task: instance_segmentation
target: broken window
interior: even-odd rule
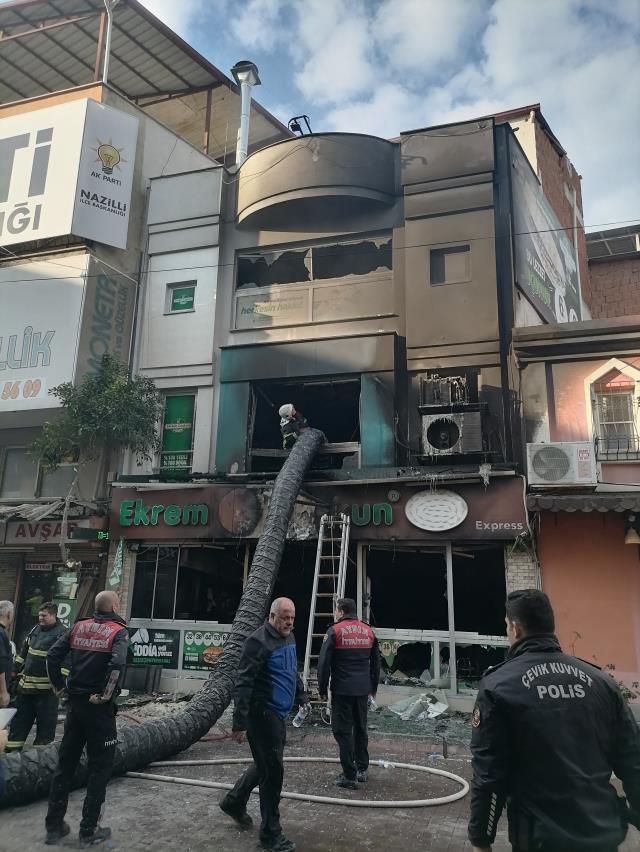
[[[318,245],[274,251],[262,251],[238,255],[236,289],[241,289],[317,281],[363,275],[392,270],[392,237],[385,236],[356,240],[336,241],[322,245]]]
[[[505,604],[506,594],[504,552],[502,547],[474,548],[454,550],[453,559],[454,611],[456,632],[473,632],[489,636],[505,636]]]
[[[288,453],[283,450],[278,410],[282,404],[291,403],[307,420],[310,425],[324,432],[327,438],[327,444],[352,444],[333,453],[330,446],[325,446],[314,461],[314,467],[328,467],[333,469],[348,465],[358,466],[358,446],[360,439],[360,379],[351,379],[289,383],[283,382],[262,382],[253,384],[253,405],[250,434],[251,471],[278,471]]]

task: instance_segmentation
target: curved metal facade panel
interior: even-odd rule
[[[396,154],[398,146],[380,138],[355,134],[330,133],[287,140],[256,152],[245,161],[240,172],[238,195],[238,222],[258,227],[276,227],[283,216],[290,221],[292,216],[301,215],[314,222],[346,217],[369,211],[376,206],[389,207],[396,201]]]

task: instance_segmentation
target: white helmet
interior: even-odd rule
[[[293,416],[295,411],[293,404],[289,403],[281,406],[278,413],[280,417],[284,418],[288,418]]]

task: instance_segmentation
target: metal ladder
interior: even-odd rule
[[[343,513],[334,516],[325,514],[321,517],[318,541],[303,671],[303,682],[306,690],[309,690],[311,665],[317,666],[320,648],[328,627],[334,620],[335,605],[338,599],[344,597],[350,528],[350,518]]]

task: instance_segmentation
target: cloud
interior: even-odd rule
[[[229,23],[229,31],[239,44],[248,48],[263,50],[272,49],[282,38],[286,37],[286,28],[282,16],[287,6],[286,0],[251,0],[244,5],[234,5],[232,16]]]
[[[142,4],[164,23],[177,33],[187,40],[192,33],[192,27],[197,19],[206,9],[206,0],[141,0]],[[117,16],[117,6],[115,12]]]
[[[441,73],[443,64],[449,65],[454,62],[459,62],[461,52],[481,30],[487,5],[483,0],[431,0],[427,3],[423,0],[384,0],[377,12],[373,25],[373,32],[388,63],[395,69],[418,71],[418,77]]]

